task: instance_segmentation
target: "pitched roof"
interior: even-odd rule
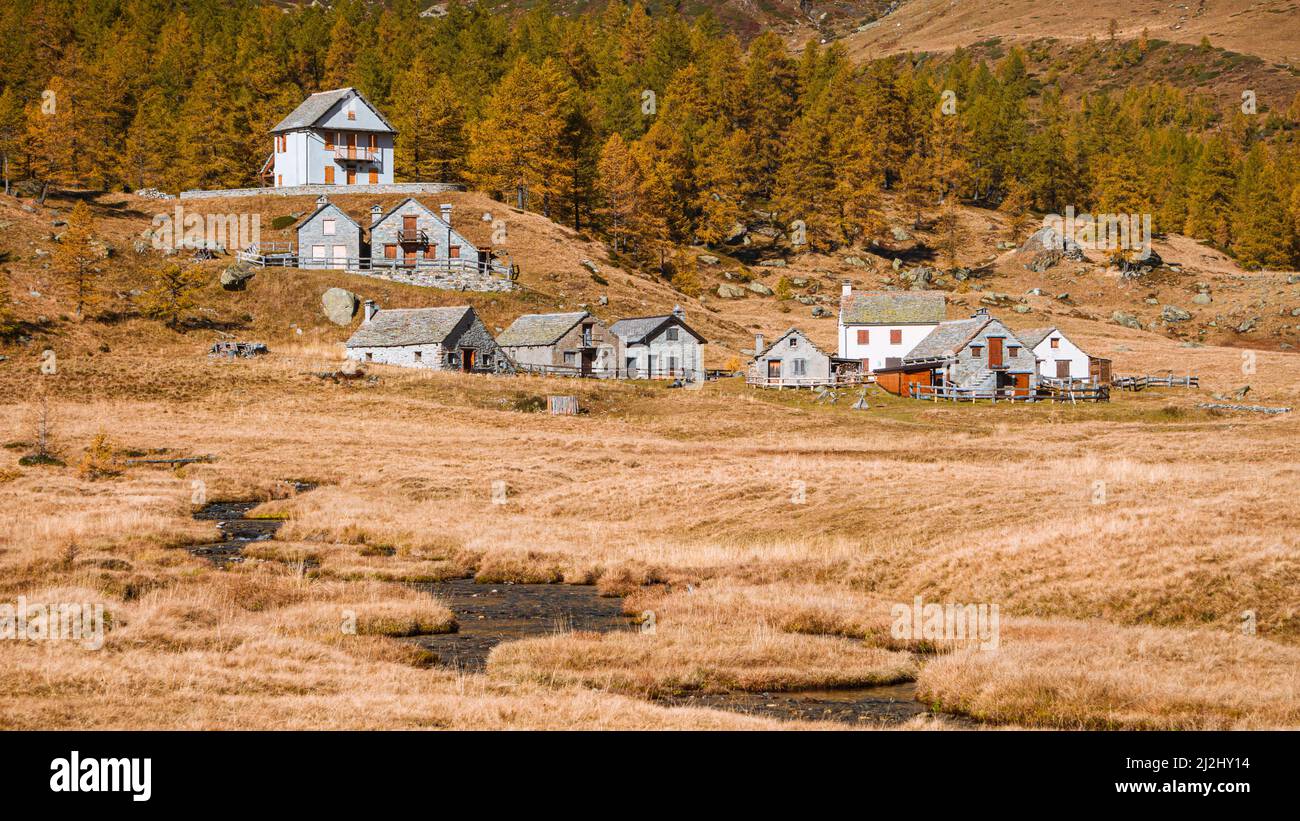
[[[413,203],[418,206],[426,212],[432,217],[441,221],[441,214],[440,210],[436,211],[424,203],[412,196],[409,196],[399,202],[382,215],[379,219],[374,221],[372,225],[377,225],[386,220],[409,203]]]
[[[346,219],[351,222],[359,228],[360,224],[347,213],[344,209],[322,197],[325,201],[317,205],[315,209],[308,214],[298,220],[293,226],[294,230],[299,230],[310,222],[319,214],[324,210],[332,206]]]
[[[951,356],[963,348],[991,322],[992,317],[982,317],[942,322],[904,356],[904,362],[922,359],[938,358]]]
[[[1031,350],[1035,348],[1049,335],[1059,331],[1054,327],[1045,327],[1041,328],[1027,329],[1014,332],[1016,337],[1022,342],[1025,347]]]
[[[840,319],[845,324],[930,324],[942,322],[945,317],[945,295],[940,291],[899,292],[881,291],[850,292],[841,302]]]
[[[673,314],[656,316],[622,319],[615,322],[608,329],[627,344],[637,344],[644,341],[665,325],[671,322],[681,327],[697,339],[702,344],[707,343],[705,339],[699,334],[688,326],[684,321]]]
[[[585,311],[574,312],[524,315],[519,317],[497,337],[498,345],[505,347],[522,346],[544,346],[553,344],[578,323],[591,314]]]
[[[312,94],[272,129],[271,133],[312,127],[324,117],[334,105],[353,96],[361,100],[387,126],[390,133],[397,133],[390,122],[355,88],[346,87]]]
[[[346,347],[384,347],[440,343],[444,341],[472,308],[468,306],[381,310],[375,313],[369,322],[363,323],[347,342]]]
[[[756,352],[755,359],[760,358],[773,350],[779,342],[793,334],[799,334],[811,348],[819,353],[825,354],[807,335],[796,327],[791,327],[781,335],[777,337],[761,351]]]

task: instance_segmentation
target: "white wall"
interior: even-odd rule
[[[441,344],[376,347],[347,347],[347,358],[363,362],[397,365],[407,367],[437,369],[441,369],[442,349]],[[418,362],[415,356],[416,352],[421,352],[421,358]]]
[[[859,360],[868,360],[868,366],[873,370],[884,367],[886,358],[906,356],[918,343],[937,327],[937,323],[920,325],[839,325],[839,334],[838,357]],[[857,330],[868,330],[869,341],[865,346],[857,343]],[[902,330],[901,343],[896,345],[890,343],[891,330]]]
[[[1039,363],[1039,376],[1055,378],[1057,373],[1057,360],[1068,360],[1070,364],[1070,378],[1086,379],[1090,376],[1088,355],[1057,330],[1045,337],[1034,350],[1034,354]],[[1060,340],[1058,348],[1051,348],[1051,342],[1054,338]]]
[[[678,341],[667,340],[667,329],[662,330],[646,344],[628,345],[624,355],[624,362],[635,357],[635,366],[638,372],[637,377],[645,377],[650,366],[650,357],[654,357],[654,370],[656,374],[670,368],[670,357],[677,357],[676,368],[694,371],[703,366],[702,349],[696,338],[683,329],[678,328]]]
[[[286,133],[286,152],[275,152],[276,187],[325,183],[325,168],[332,165],[335,170],[334,185],[346,185],[346,164],[335,162],[333,150],[326,151],[324,132],[319,130],[302,130]],[[377,134],[377,145],[382,160],[376,184],[392,184],[394,180],[393,136],[389,134]],[[356,179],[356,185],[369,185],[368,164],[359,164]],[[369,134],[358,132],[357,142],[359,146],[367,146]],[[344,134],[345,141],[347,129],[339,128]]]

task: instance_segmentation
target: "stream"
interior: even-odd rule
[[[412,585],[437,597],[455,613],[460,629],[455,633],[408,637],[399,640],[413,642],[437,655],[438,665],[471,673],[483,673],[490,650],[501,642],[543,636],[570,630],[600,632],[637,629],[622,611],[622,599],[599,596],[595,587],[563,584],[480,584],[469,578]],[[663,706],[688,706],[723,710],[784,720],[827,721],[858,726],[882,726],[901,723],[928,711],[915,698],[915,682],[855,688],[764,693],[745,692],[689,693],[656,699]],[[215,522],[222,540],[194,546],[188,550],[222,567],[241,562],[244,545],[272,539],[283,523],[280,519],[250,519],[245,515],[261,502],[254,501],[211,502],[193,514],[196,520]]]

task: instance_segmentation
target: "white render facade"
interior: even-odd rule
[[[390,184],[394,182],[393,151],[396,132],[388,122],[355,88],[344,88],[313,94],[272,130],[274,148],[269,176],[275,188],[306,185],[363,185]]]
[[[1032,350],[1038,364],[1038,372],[1041,377],[1053,378],[1090,379],[1090,356],[1057,328],[1046,329],[1041,339],[1034,345]],[[1024,332],[1024,336],[1037,337],[1039,332]]]
[[[880,369],[906,356],[945,319],[946,303],[943,293],[935,291],[909,292],[890,292],[882,291],[854,292],[850,284],[845,281],[842,290],[838,329],[837,357],[861,361],[864,371]]]

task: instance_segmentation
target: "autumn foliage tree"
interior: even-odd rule
[[[68,218],[68,227],[61,237],[53,256],[53,271],[59,278],[75,305],[75,314],[80,318],[86,310],[99,306],[101,296],[99,286],[103,271],[103,247],[96,234],[94,222],[89,206],[83,201],[79,201]]]

